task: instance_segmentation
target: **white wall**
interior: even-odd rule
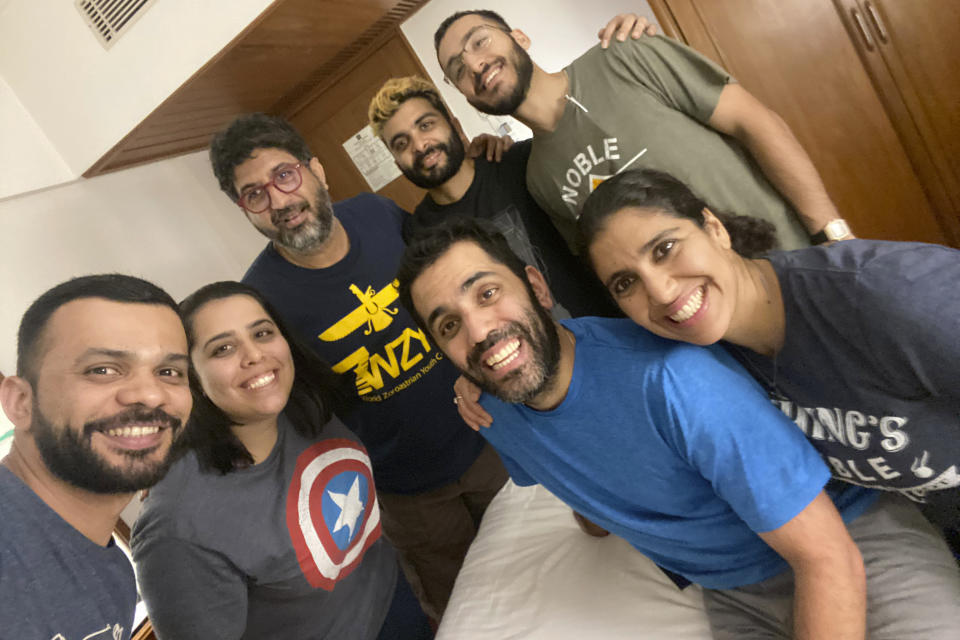
[[[9,196],[73,180],[75,176],[35,121],[24,107],[7,83],[0,76],[0,200]]]
[[[558,71],[598,42],[597,31],[613,17],[622,13],[637,13],[656,25],[656,20],[646,0],[541,0],[533,2],[519,2],[515,0],[488,0],[479,4],[480,8],[495,10],[514,28],[522,30],[530,37],[532,42],[529,52],[534,62],[549,72]],[[501,122],[507,122],[515,139],[530,138],[531,132],[527,127],[511,118],[501,118],[479,114],[457,90],[444,82],[442,72],[436,58],[433,40],[435,30],[445,18],[458,11],[478,8],[478,3],[464,0],[431,0],[403,23],[402,30],[454,114],[460,121],[468,137],[496,131]]]
[[[75,176],[84,172],[232,39],[269,5],[271,0],[163,0],[152,5],[109,50],[105,50],[84,23],[72,0],[4,0],[0,5],[0,78],[4,79],[44,134],[40,136],[17,135],[11,139],[18,145],[5,151],[4,156],[32,155],[38,147],[51,143]],[[4,146],[11,145],[10,133],[17,122],[0,120],[0,134]],[[13,111],[0,92],[0,117]]]
[[[199,152],[9,199],[0,203],[0,283],[4,303],[0,307],[0,371],[8,375],[14,372],[16,331],[23,312],[36,297],[54,285],[76,275],[118,271],[144,277],[167,289],[178,301],[202,285],[220,279],[238,279],[267,241],[249,224],[238,207],[219,191],[205,152]]]

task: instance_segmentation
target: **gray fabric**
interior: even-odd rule
[[[684,45],[668,38],[657,36],[611,43],[607,51],[595,46],[565,69],[569,79],[569,95],[588,111],[569,101],[555,131],[535,135],[527,170],[527,183],[533,197],[551,216],[559,231],[573,247],[576,220],[584,201],[597,184],[626,168],[650,168],[668,172],[686,183],[713,208],[762,218],[774,223],[781,246],[788,249],[809,246],[809,238],[795,211],[767,180],[743,146],[707,126],[724,86],[732,80],[726,72]]]
[[[178,461],[162,482],[152,489],[133,530],[132,546],[143,596],[159,640],[260,638],[309,639],[375,639],[391,604],[398,572],[394,549],[382,538],[369,461],[355,436],[334,417],[314,439],[301,437],[282,414],[278,440],[271,454],[259,464],[225,474],[202,472],[193,452]],[[325,581],[316,575],[318,563],[301,541],[309,530],[321,541],[350,533],[339,552],[323,542],[322,548],[334,566]],[[351,509],[337,507],[330,494],[346,505],[355,479],[364,503],[355,520],[339,521]],[[309,496],[310,513],[304,516],[304,496]]]
[[[800,427],[829,464],[835,478],[854,484],[896,492],[923,505],[924,512],[943,527],[960,527],[960,327],[960,296],[955,292],[960,281],[960,251],[940,246],[914,243],[849,240],[829,246],[772,254],[768,257],[780,283],[787,327],[783,346],[774,360],[736,346],[729,349],[765,387],[773,402]]]
[[[955,640],[960,634],[960,573],[942,538],[911,503],[897,496],[884,495],[870,510],[847,526],[863,557],[867,578],[867,640]],[[730,590],[704,590],[705,607],[716,640],[764,640],[792,638],[793,573],[789,571],[757,584]]]
[[[99,546],[66,522],[5,466],[0,465],[0,501],[3,516],[0,520],[0,638],[9,639],[88,638],[92,640],[123,640],[130,639],[136,601],[136,590],[132,567],[124,552],[112,542],[106,547]]]

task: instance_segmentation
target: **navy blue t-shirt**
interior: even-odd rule
[[[66,522],[5,466],[0,465],[0,503],[4,512],[0,524],[0,637],[14,639],[88,638],[92,640],[130,639],[137,596],[132,565],[122,550],[112,542],[106,547],[96,544]]]
[[[362,440],[372,459],[377,489],[394,493],[414,493],[436,488],[457,479],[475,460],[484,444],[483,438],[465,426],[453,403],[453,384],[459,374],[399,303],[395,277],[404,248],[401,232],[406,213],[391,201],[373,194],[362,194],[334,204],[334,212],[346,231],[350,244],[348,254],[338,263],[323,269],[302,268],[287,261],[269,244],[249,268],[242,281],[259,289],[306,343],[354,386],[357,403],[341,418]]]
[[[826,459],[835,479],[858,485],[897,492],[923,505],[926,514],[943,526],[960,527],[960,294],[960,251],[937,245],[855,239],[821,247],[771,254],[768,258],[779,280],[785,312],[785,342],[774,360],[733,344],[727,347],[765,387],[774,403],[793,420]]]

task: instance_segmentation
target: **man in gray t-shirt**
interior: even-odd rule
[[[187,341],[173,299],[158,287],[137,278],[112,274],[77,278],[52,288],[35,301],[23,315],[18,334],[17,373],[0,381],[0,402],[15,428],[12,448],[0,467],[0,503],[4,508],[0,529],[0,634],[4,638],[79,638],[117,640],[131,638],[137,595],[132,565],[111,537],[120,513],[137,491],[154,485],[168,469],[170,445],[191,411],[192,401],[187,381]]]
[[[826,192],[814,166],[785,123],[735,82],[720,68],[683,45],[662,36],[614,43],[606,50],[594,47],[561,72],[549,74],[532,62],[526,51],[531,41],[522,31],[512,30],[498,14],[484,10],[456,13],[441,24],[435,35],[438,60],[446,76],[477,109],[489,114],[511,115],[532,128],[535,137],[526,176],[530,192],[551,217],[572,248],[581,203],[599,182],[627,168],[651,167],[683,178],[710,206],[767,219],[775,225],[782,248],[798,248],[810,242],[845,239],[850,234]]]

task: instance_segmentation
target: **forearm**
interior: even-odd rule
[[[795,568],[794,637],[798,640],[863,640],[865,634],[866,585],[861,557],[854,547],[854,552],[840,562],[825,560],[811,567]]]
[[[785,122],[776,114],[770,111],[767,116],[748,130],[742,132],[740,139],[750,152],[771,184],[793,205],[806,229],[812,234],[818,232],[831,220],[841,217],[826,191],[819,174],[808,155]]]

